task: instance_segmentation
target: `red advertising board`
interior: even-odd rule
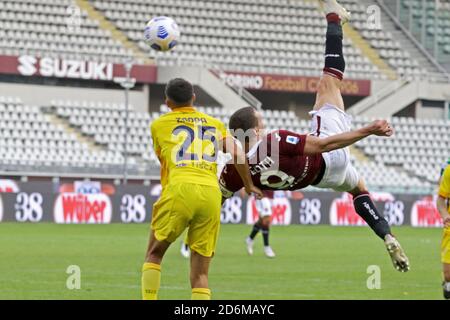
[[[125,77],[125,70],[123,64],[116,64],[104,62],[74,60],[46,57],[37,57],[25,55],[21,56],[12,56],[0,55],[0,74],[6,74],[28,76],[33,76],[74,79],[106,81],[112,81],[116,78]],[[232,86],[242,86],[247,89],[286,92],[311,93],[315,93],[320,78],[316,77],[291,76],[285,75],[250,73],[222,72],[219,77]],[[369,96],[371,93],[371,84],[370,80],[361,80],[345,79],[342,84],[342,91],[343,95],[352,96]],[[131,75],[139,83],[155,83],[157,79],[157,69],[156,65],[134,65],[131,71]]]
[[[443,227],[443,221],[436,206],[436,196],[427,196],[420,199],[414,203],[411,212],[411,225],[414,227]]]
[[[15,181],[8,179],[0,179],[0,193],[17,193],[21,190],[20,189],[18,185]]]
[[[330,224],[336,226],[359,226],[366,225],[366,222],[356,213],[353,202],[353,196],[348,193],[343,193],[341,197],[334,199],[331,204],[330,211]],[[389,223],[394,225],[403,224],[404,218],[404,205],[399,204],[393,194],[385,192],[372,192],[371,197],[374,202],[382,203],[384,207],[382,214],[387,219]]]
[[[260,74],[252,73],[222,72],[217,76],[219,77],[228,84],[232,86],[243,87],[247,89],[254,90],[276,91],[285,92],[312,93],[316,92],[320,78],[316,77],[291,76],[285,75]],[[341,89],[343,95],[352,96],[369,96],[371,93],[371,80],[360,80],[344,79]]]
[[[97,224],[110,223],[112,216],[112,206],[110,198],[103,193],[93,194],[61,193],[56,199],[54,209],[54,218],[56,223],[92,223]]]
[[[288,198],[284,197],[279,197],[270,200],[271,208],[271,221],[273,225],[290,225],[292,222],[292,214],[291,203]],[[254,224],[259,218],[259,213],[256,206],[256,201],[254,197],[249,197],[247,204],[247,218],[246,220],[247,224]]]
[[[87,80],[112,81],[116,78],[125,77],[125,70],[123,65],[104,62],[73,60],[47,57],[21,56],[10,56],[0,55],[0,74],[6,74],[28,76],[33,76]],[[136,79],[137,83],[155,83],[157,78],[157,69],[155,65],[133,65],[131,72],[131,77]]]
[[[61,184],[50,181],[38,181],[20,182],[0,178],[0,221],[33,222],[55,222],[61,224],[88,224],[129,223],[141,223],[150,221],[153,203],[157,200],[161,191],[159,181],[152,181],[150,186],[144,185],[112,185],[104,181],[87,181],[77,180]],[[364,220],[355,212],[352,196],[346,193],[326,192],[305,192],[300,196],[288,192],[276,195],[270,201],[271,217],[273,225],[290,225],[294,224],[309,225],[328,224],[334,226],[366,226]],[[395,194],[387,192],[374,192],[370,195],[379,212],[391,226],[409,225],[415,227],[443,227],[442,219],[436,208],[436,196],[411,194]],[[259,214],[254,198],[236,194],[223,204],[221,212],[221,222],[225,224],[254,223],[258,220]]]

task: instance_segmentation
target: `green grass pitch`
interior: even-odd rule
[[[238,225],[222,225],[217,252],[210,269],[210,286],[215,299],[441,299],[440,229],[415,229],[407,227],[393,228],[410,258],[411,270],[405,274],[397,272],[393,267],[383,244],[368,228],[362,227],[357,228],[320,226],[315,227],[305,226],[272,227],[271,243],[277,255],[276,259],[268,259],[263,255],[261,235],[257,236],[254,256],[247,256],[244,240],[250,230],[250,226]],[[71,225],[2,223],[0,229],[0,299],[140,299],[140,271],[146,247],[149,227],[145,225]],[[162,284],[160,292],[160,299],[189,299],[188,262],[179,255],[180,241],[177,241],[169,250],[163,263]],[[67,270],[68,265],[78,265],[81,269],[81,290],[66,289]],[[381,289],[368,290],[366,282],[369,276],[367,269],[369,265],[378,265],[381,270]]]

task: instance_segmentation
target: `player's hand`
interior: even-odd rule
[[[385,120],[375,120],[370,126],[370,130],[372,134],[379,136],[389,137],[393,135],[394,134],[394,130],[390,124]]]
[[[262,199],[263,197],[263,192],[257,187],[253,185],[250,186],[246,187],[245,186],[245,190],[248,195],[254,194],[257,199]]]
[[[450,215],[447,215],[447,217],[445,217],[443,221],[444,223],[444,227],[446,228],[450,228]]]

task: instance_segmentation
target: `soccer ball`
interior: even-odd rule
[[[144,36],[146,40],[150,47],[157,51],[168,51],[174,48],[178,43],[180,35],[180,31],[178,26],[176,22],[170,17],[161,16],[154,18],[148,22],[145,28]]]

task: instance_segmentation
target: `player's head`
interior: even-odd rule
[[[262,115],[256,108],[252,107],[245,107],[238,110],[230,117],[229,124],[229,128],[234,137],[242,143],[250,142],[250,140],[254,139],[258,140],[264,133],[264,125]]]
[[[181,78],[177,78],[170,80],[165,89],[166,101],[167,106],[172,109],[182,107],[188,106],[192,106],[195,100],[195,95],[193,85],[189,82]]]

